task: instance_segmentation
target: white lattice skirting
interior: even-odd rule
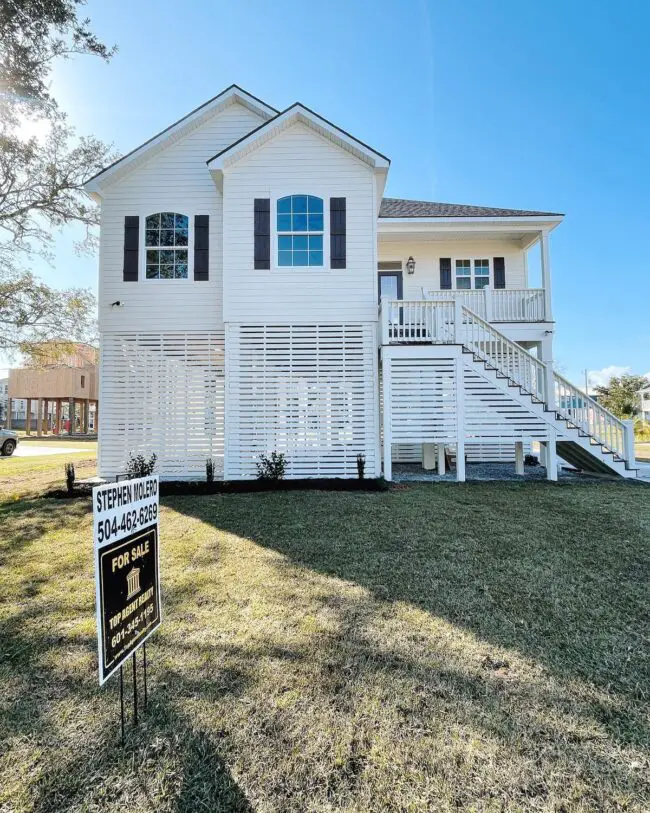
[[[223,477],[224,437],[224,333],[167,332],[103,334],[101,345],[101,404],[99,471],[102,476],[112,477],[124,472],[129,453],[156,454],[158,458],[157,471],[165,478],[204,477],[208,457],[215,461],[215,476]]]
[[[288,477],[357,477],[357,454],[365,455],[367,476],[379,473],[376,325],[367,324],[273,325],[228,324],[226,330],[226,480],[256,477],[256,462],[260,456],[275,451],[286,455]]]

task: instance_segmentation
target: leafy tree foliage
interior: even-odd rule
[[[608,410],[621,419],[630,419],[638,413],[638,392],[641,388],[649,386],[648,379],[643,376],[625,374],[618,377],[612,377],[607,386],[599,386],[595,387],[599,402]]]
[[[77,138],[50,91],[49,82],[54,60],[80,54],[93,55],[108,61],[115,51],[100,42],[90,29],[90,21],[77,15],[85,0],[0,0],[0,350],[10,356],[19,350],[37,359],[39,343],[61,340],[85,341],[91,338],[95,297],[88,291],[76,289],[64,291],[50,288],[36,277],[30,267],[35,257],[40,256],[50,260],[53,232],[67,224],[84,224],[87,236],[81,247],[92,248],[95,242],[92,228],[98,224],[98,209],[82,189],[83,182],[115,158],[111,148],[94,137]],[[25,138],[25,125],[36,121],[45,123],[46,136]]]

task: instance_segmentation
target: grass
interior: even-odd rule
[[[162,509],[161,575],[163,586],[163,623],[149,643],[150,707],[138,729],[128,727],[126,748],[119,747],[118,680],[97,687],[90,502],[28,499],[0,504],[0,810],[35,811],[344,811],[641,811],[650,808],[648,610],[650,511],[646,486],[623,483],[576,485],[483,483],[409,486],[378,494],[305,492],[165,498]]]
[[[77,479],[83,479],[92,476],[96,473],[96,463],[97,443],[85,442],[75,446],[83,451],[77,452],[66,452],[61,454],[24,457],[15,456],[7,457],[0,456],[0,501],[14,501],[30,496],[35,496],[52,487],[65,487],[64,467],[67,462],[74,462]],[[55,441],[49,444],[43,443],[43,446],[59,446],[59,442]]]

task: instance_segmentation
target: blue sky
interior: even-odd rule
[[[542,5],[501,0],[452,2],[330,0],[326,3],[192,0],[186,3],[146,0],[90,0],[85,10],[101,39],[120,48],[109,66],[91,58],[77,58],[59,65],[53,78],[54,92],[80,133],[92,133],[126,152],[233,82],[281,109],[298,99],[393,159],[386,194],[391,196],[566,212],[567,218],[551,238],[554,307],[557,323],[556,358],[567,375],[581,383],[584,368],[628,367],[641,374],[650,371],[649,256],[645,251],[650,221],[650,69],[646,54],[650,8],[643,2],[606,3],[550,0]],[[96,259],[74,256],[70,231],[57,238],[57,267],[39,269],[52,284],[96,286]]]

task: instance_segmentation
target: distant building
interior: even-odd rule
[[[0,404],[0,418],[8,428],[25,429],[29,435],[34,428],[39,436],[51,432],[55,434],[81,434],[96,433],[98,428],[98,350],[88,344],[75,344],[71,352],[59,357],[53,352],[48,361],[47,346],[41,357],[44,363],[37,367],[28,367],[10,370],[8,379],[2,379],[6,384],[6,394],[2,395],[3,389],[0,385],[0,398],[7,398],[3,408]]]
[[[639,416],[642,420],[650,422],[650,386],[641,389],[638,393],[638,402]]]

